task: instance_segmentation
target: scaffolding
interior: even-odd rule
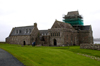
[[[66,17],[63,21],[66,23],[68,23],[72,25],[72,26],[77,25],[83,25],[83,20],[80,18],[76,18],[66,19]]]
[[[85,25],[83,23],[83,19],[82,21],[83,17],[81,15],[80,16],[78,11],[70,11],[72,12],[68,12],[68,14],[63,17],[63,21],[66,23],[68,23],[72,25],[72,26],[77,25]]]

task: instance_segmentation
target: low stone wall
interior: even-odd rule
[[[0,42],[0,44],[6,44],[6,42]]]
[[[80,44],[80,48],[83,49],[91,49],[96,50],[100,50],[100,44]]]

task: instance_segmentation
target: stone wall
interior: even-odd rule
[[[44,36],[44,44],[47,45],[45,44],[49,45],[50,41],[50,36]]]
[[[54,45],[54,38],[57,42],[57,46],[62,46],[62,45],[66,46],[71,45],[69,46],[75,45],[79,45],[78,36],[78,34],[76,30],[63,28],[51,28],[53,29],[49,29],[49,34],[53,34],[53,36],[50,35],[50,45]],[[59,35],[58,36],[58,34],[59,34]]]
[[[42,36],[42,39],[40,39],[38,45],[47,46],[49,46],[50,40],[50,36]]]
[[[100,44],[80,44],[80,48],[83,49],[91,49],[96,50],[100,50]]]
[[[78,31],[79,43],[80,45],[82,43],[93,44],[93,38],[91,32],[92,31],[86,30],[82,30]]]
[[[6,44],[6,42],[0,42],[0,44]]]
[[[6,42],[12,44],[19,44],[23,45],[24,43],[24,41],[26,45],[31,44],[33,43],[30,43],[30,36],[11,36],[7,38],[6,37]]]
[[[80,44],[83,43],[87,43],[88,44],[89,43],[90,45],[89,36],[89,31],[81,30],[80,30],[78,34],[79,38],[79,42]]]
[[[68,31],[64,32],[63,36],[64,34],[64,44],[68,45],[66,46],[71,45],[69,46],[75,45],[79,45],[78,36],[77,32],[74,31],[76,30],[71,30],[73,31]]]
[[[60,28],[51,28],[53,29],[49,29],[50,39],[50,45],[53,46],[54,46],[54,40],[56,40],[56,44],[58,44],[55,46],[60,46],[64,44],[64,35],[62,34],[64,34],[62,29]],[[52,34],[52,35],[51,36],[51,34]]]

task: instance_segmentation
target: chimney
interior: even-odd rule
[[[37,23],[34,23],[34,27],[37,27]]]

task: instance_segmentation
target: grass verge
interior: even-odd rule
[[[25,65],[28,66],[90,66],[88,65],[93,66],[100,66],[100,61],[94,60],[88,57],[77,54],[78,53],[87,54],[93,56],[100,57],[100,51],[96,50],[84,49],[80,49],[80,47],[78,46],[70,46],[69,48],[67,47],[42,47],[44,46],[39,47],[25,46],[23,46],[23,47],[19,45],[7,44],[0,44],[0,48],[1,48],[7,51],[13,55],[14,56]]]

